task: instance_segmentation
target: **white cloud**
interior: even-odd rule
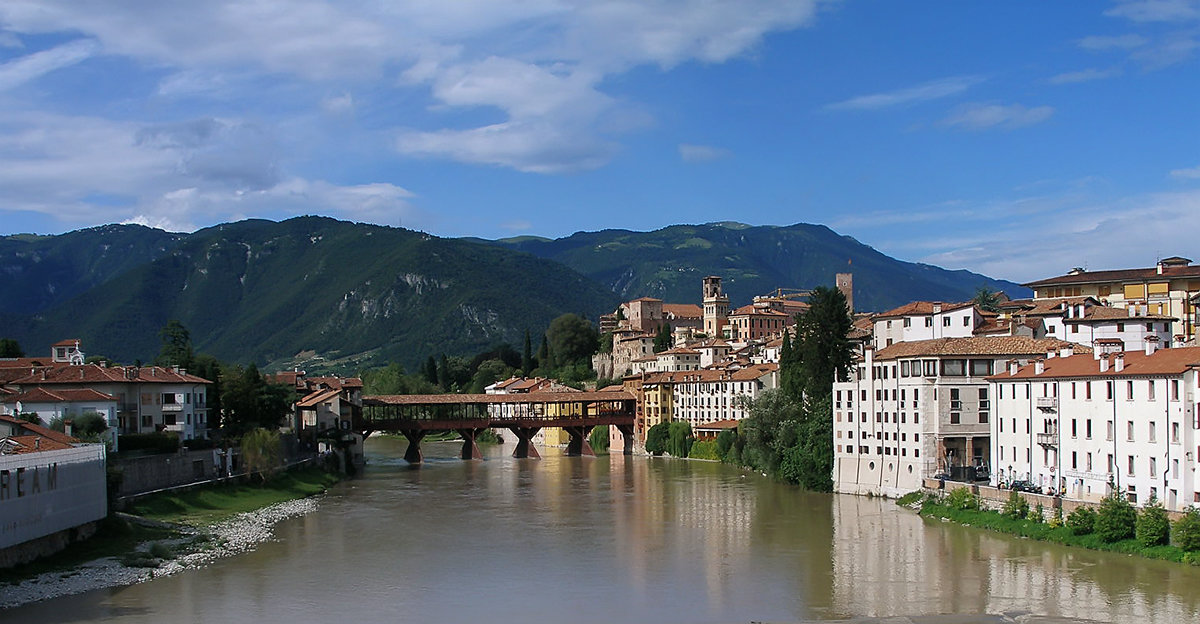
[[[53,71],[76,64],[96,54],[100,50],[97,42],[90,39],[80,39],[48,49],[36,52],[0,65],[0,92],[28,82]]]
[[[410,131],[402,132],[395,143],[401,153],[412,156],[446,158],[468,163],[502,166],[530,173],[565,173],[599,168],[608,162],[618,148],[616,144],[595,137],[588,133],[540,121],[504,122],[466,130],[443,130],[431,132]]]
[[[24,47],[24,45],[20,38],[13,33],[9,32],[0,32],[0,48],[20,49]]]
[[[829,110],[875,110],[939,99],[961,93],[984,80],[977,76],[960,76],[937,80],[910,87],[887,92],[858,96],[825,106]]]
[[[501,227],[507,230],[515,232],[526,231],[530,230],[532,227],[532,223],[527,220],[519,219],[502,223]]]
[[[976,103],[963,106],[940,122],[945,127],[958,127],[970,130],[982,130],[992,128],[1013,129],[1033,125],[1044,121],[1053,115],[1054,109],[1048,106],[1041,106],[1029,108],[1019,104],[1005,105]]]
[[[1195,180],[1200,179],[1200,166],[1196,167],[1172,170],[1169,175],[1174,178],[1188,180]]]
[[[1200,3],[1195,0],[1123,0],[1114,7],[1105,12],[1106,15],[1126,18],[1136,22],[1180,22],[1200,19]]]
[[[1091,68],[1073,72],[1065,72],[1052,77],[1048,81],[1049,83],[1058,85],[1067,84],[1073,84],[1101,80],[1121,75],[1122,71],[1118,68],[1103,69]]]
[[[354,108],[354,99],[350,93],[344,93],[337,96],[329,96],[322,100],[321,106],[327,113],[335,115],[341,115],[353,113]]]
[[[1133,54],[1132,58],[1142,63],[1149,69],[1160,69],[1183,62],[1191,58],[1196,50],[1200,47],[1200,41],[1186,35],[1175,33],[1157,44],[1140,49]]]
[[[174,73],[162,79],[157,86],[156,94],[165,97],[180,97],[213,96],[224,94],[228,91],[229,86],[225,75],[208,71],[187,70]]]
[[[1085,50],[1094,51],[1099,51],[1115,49],[1130,50],[1144,45],[1149,42],[1145,37],[1135,34],[1125,34],[1127,35],[1109,36],[1091,36],[1080,39],[1078,42],[1079,47]]]
[[[727,149],[712,146],[691,144],[679,144],[678,149],[681,159],[685,162],[695,163],[700,162],[709,162],[729,157],[731,154]]]

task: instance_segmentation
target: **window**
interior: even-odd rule
[[[1150,443],[1156,443],[1156,423],[1150,421],[1148,431],[1148,438]]]
[[[932,317],[925,317],[925,326],[928,327],[932,327],[933,325],[933,321]]]
[[[970,317],[965,315],[962,319],[962,323],[964,327],[969,327],[970,325]]]
[[[966,360],[952,359],[954,360],[943,360],[942,365],[942,375],[947,376],[965,376]]]
[[[1132,401],[1134,398],[1134,382],[1130,379],[1127,383],[1127,394],[1126,399]]]
[[[1127,467],[1128,465],[1127,475],[1133,477],[1131,476],[1135,476],[1135,460],[1134,456],[1128,456]]]
[[[1092,391],[1091,382],[1084,382],[1085,390],[1085,400],[1091,400],[1092,396]]]
[[[1106,422],[1106,440],[1110,441],[1114,440],[1115,429],[1113,421],[1110,420]]]
[[[1179,380],[1175,379],[1176,380],[1171,380],[1171,400],[1175,401],[1179,401]]]
[[[1130,420],[1127,424],[1127,441],[1134,441],[1135,437],[1134,427],[1134,423]]]
[[[911,318],[904,318],[903,321],[903,327],[907,328],[911,326]]]
[[[1153,478],[1156,476],[1157,470],[1157,465],[1155,457],[1149,457],[1149,476]]]
[[[1152,380],[1148,380],[1147,385],[1147,390],[1148,398],[1151,402],[1155,400],[1155,382]]]
[[[951,325],[951,318],[949,317],[943,317],[943,327],[950,327]]]
[[[1072,451],[1071,458],[1071,466],[1072,470],[1077,469],[1077,453],[1076,451]]]
[[[1073,400],[1077,398],[1076,391],[1076,382],[1071,382],[1070,386],[1071,392],[1071,399],[1074,399]]]
[[[950,410],[962,410],[962,404],[960,398],[960,388],[950,388]]]
[[[1171,423],[1171,442],[1177,444],[1179,443],[1180,426],[1179,423]]]
[[[910,370],[911,362],[907,361],[901,361],[901,377],[910,377]]]
[[[1092,420],[1088,418],[1085,422],[1085,439],[1092,439]]]
[[[950,412],[950,424],[960,424],[960,412]]]
[[[923,360],[923,368],[924,376],[933,377],[937,375],[937,360]]]
[[[1110,380],[1110,381],[1105,382],[1106,394],[1106,400],[1110,400],[1110,401],[1114,399],[1114,382]]]
[[[1077,420],[1072,418],[1071,425],[1071,438],[1077,438]]]
[[[974,359],[970,361],[971,376],[981,377],[993,374],[993,366],[994,362],[991,360],[980,360]]]

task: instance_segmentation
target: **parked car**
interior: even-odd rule
[[[1008,488],[1014,491],[1041,494],[1043,489],[1029,481],[1023,480],[1018,480],[1010,483]]]

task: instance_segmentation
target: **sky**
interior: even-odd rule
[[[54,234],[106,223],[135,223],[181,232],[247,218],[281,219],[312,214],[419,230],[446,237],[560,236],[608,228],[648,231],[673,224],[735,221],[755,225],[822,224],[898,258],[1023,282],[1062,274],[1076,266],[1094,270],[1153,266],[1159,258],[1179,255],[1200,261],[1200,0],[937,2],[718,0],[412,0],[266,0],[183,2],[152,0],[5,0],[0,5],[0,234]]]

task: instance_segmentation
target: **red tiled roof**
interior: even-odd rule
[[[42,357],[26,357],[24,358],[0,358],[0,370],[28,368],[53,365],[54,361],[50,358]]]
[[[431,395],[390,395],[368,396],[363,398],[364,405],[414,405],[437,404],[542,403],[579,403],[631,400],[636,398],[623,389],[612,391],[605,389],[600,391],[582,392],[566,392],[562,391],[521,394],[453,394]]]
[[[66,443],[50,438],[38,435],[18,435],[0,439],[0,445],[9,447],[6,453],[17,454],[27,454],[48,451],[74,448],[72,444]]]
[[[676,318],[699,319],[703,317],[703,311],[700,306],[693,304],[680,304],[664,303],[663,308],[664,314],[669,314]]]
[[[1059,357],[1046,359],[1043,363],[1044,373],[1036,375],[1036,366],[1032,364],[1020,368],[1015,376],[1006,372],[991,376],[990,380],[1001,381],[1012,379],[1076,378],[1097,377],[1132,377],[1152,375],[1179,375],[1192,368],[1200,367],[1200,347],[1182,347],[1157,350],[1154,354],[1147,356],[1144,351],[1126,351],[1120,353],[1124,360],[1123,369],[1118,373],[1112,363],[1117,353],[1109,357],[1109,369],[1105,372],[1100,372],[1100,362],[1090,353],[1063,358]]]
[[[18,402],[29,403],[55,403],[101,401],[114,402],[118,400],[114,397],[89,388],[83,389],[62,389],[52,390],[36,387],[30,390],[4,399],[4,403],[14,403]]]
[[[51,439],[64,444],[70,445],[81,442],[79,440],[60,432],[55,431],[37,424],[29,423],[13,417],[5,415],[0,415],[0,422],[6,423],[10,426],[15,426],[15,431],[22,432],[15,435],[33,435]]]
[[[1055,339],[1035,339],[1023,336],[976,336],[978,337],[948,338],[896,343],[878,351],[875,360],[889,360],[907,357],[924,356],[969,356],[1044,355],[1051,350],[1056,351],[1064,347],[1071,347],[1077,352],[1092,353],[1087,347]]]
[[[338,389],[330,389],[326,390],[319,390],[311,393],[296,403],[297,406],[303,408],[310,408],[318,405],[323,402],[339,395],[341,391]]]
[[[765,375],[778,370],[778,365],[769,363],[767,364],[759,364],[736,370],[708,369],[693,371],[678,371],[650,373],[644,382],[648,384],[659,383],[677,383],[695,381],[703,382],[726,381],[744,381],[755,380]]]
[[[149,367],[106,367],[95,364],[80,365],[62,365],[43,369],[12,381],[12,384],[20,386],[34,386],[46,384],[117,383],[178,383],[211,384],[212,382],[191,374],[178,373],[169,368],[153,366]]]
[[[941,305],[941,313],[944,313],[964,308],[973,306],[973,302],[950,303],[923,301],[916,301],[876,315],[872,319],[878,319],[895,318],[909,316],[920,316],[934,314],[933,309],[934,305]]]
[[[1200,265],[1194,266],[1164,266],[1161,274],[1157,267],[1150,268],[1128,269],[1100,271],[1084,271],[1045,279],[1027,283],[1022,285],[1028,288],[1070,284],[1080,284],[1110,282],[1141,281],[1160,281],[1175,278],[1200,278]]]
[[[735,429],[740,425],[740,421],[729,419],[696,425],[696,429],[699,430],[703,429],[708,430],[721,429],[719,430]]]
[[[52,347],[69,346],[74,347],[82,342],[78,339],[67,339],[56,342],[51,345]]]

